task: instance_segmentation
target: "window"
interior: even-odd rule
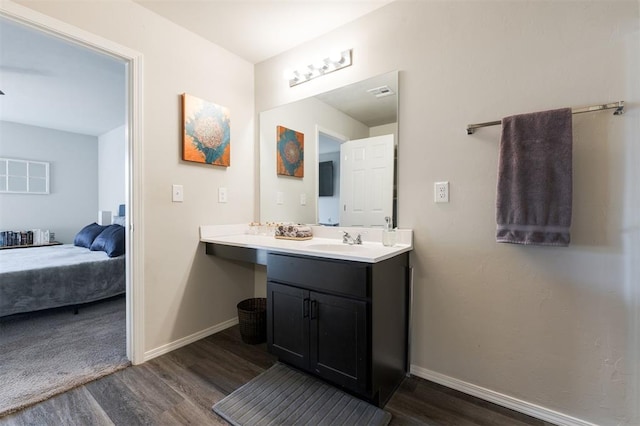
[[[0,158],[0,193],[49,194],[49,163],[45,162]]]

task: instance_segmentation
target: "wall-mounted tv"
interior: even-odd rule
[[[333,196],[334,192],[333,165],[333,161],[325,161],[319,163],[319,196]]]

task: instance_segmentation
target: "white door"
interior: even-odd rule
[[[341,206],[340,226],[382,227],[385,223],[385,216],[392,217],[393,201],[394,151],[394,143],[393,134],[344,142],[341,146],[340,179],[340,194]]]

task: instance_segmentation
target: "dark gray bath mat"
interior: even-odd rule
[[[237,426],[278,425],[387,425],[391,419],[391,414],[370,404],[356,398],[315,378],[295,370],[283,364],[278,363],[214,405],[212,409],[230,423]]]

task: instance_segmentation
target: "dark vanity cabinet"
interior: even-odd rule
[[[279,359],[299,368],[313,372],[329,379],[333,382],[351,389],[366,390],[367,349],[366,302],[302,289],[298,287],[268,282],[268,293],[272,315],[267,314],[269,331],[271,330],[270,349]]]
[[[269,350],[284,362],[316,375],[382,407],[404,377],[407,370],[408,280],[408,252],[377,263],[356,262],[274,253],[268,253],[267,258],[267,337]]]

